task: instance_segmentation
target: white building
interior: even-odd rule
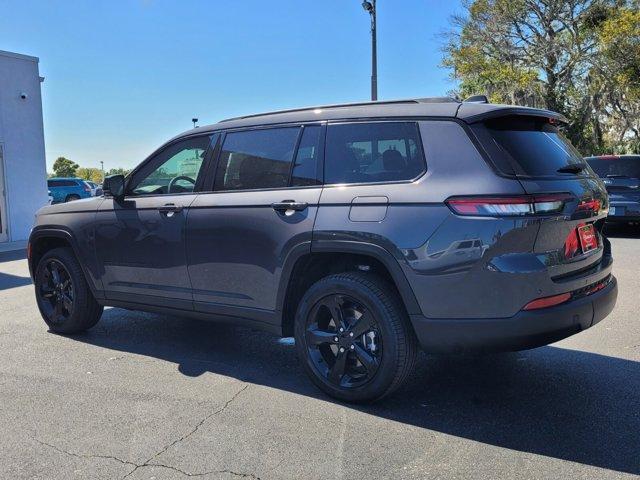
[[[32,226],[36,210],[47,203],[46,168],[41,95],[41,83],[43,79],[39,75],[38,58],[4,51],[0,51],[0,242],[19,241],[27,239]]]

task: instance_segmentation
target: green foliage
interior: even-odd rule
[[[128,175],[131,170],[126,169],[122,168],[111,168],[111,169],[107,171],[105,175],[107,175],[107,176],[120,174],[121,175]]]
[[[102,170],[98,168],[86,167],[81,167],[76,170],[76,175],[80,178],[91,181],[98,184],[102,183],[103,179]]]
[[[451,70],[452,77],[458,81],[457,95],[464,97],[474,94],[487,94],[492,102],[547,108],[564,114],[571,122],[567,133],[575,145],[585,153],[603,153],[609,151],[629,151],[640,144],[640,9],[638,0],[466,0],[465,15],[452,17],[452,25],[444,49],[443,66]]]
[[[55,161],[53,165],[54,174],[58,177],[76,177],[76,172],[79,167],[76,163],[64,157],[58,157]]]

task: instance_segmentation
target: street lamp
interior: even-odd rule
[[[101,167],[102,177],[104,183],[105,176],[104,169],[104,161],[100,161]]]
[[[197,126],[198,118],[192,118],[193,126],[193,128],[197,128]]]
[[[363,9],[369,13],[371,18],[371,30],[372,52],[372,63],[371,86],[371,101],[377,101],[377,57],[376,34],[376,0],[370,0],[372,1],[364,0],[362,4]]]

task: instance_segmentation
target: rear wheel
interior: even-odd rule
[[[65,198],[65,202],[71,202],[69,201],[79,200],[80,198],[80,196],[76,194],[70,194]]]
[[[299,356],[312,381],[323,391],[338,399],[355,402],[374,401],[390,394],[400,387],[413,368],[417,350],[417,341],[399,299],[389,284],[374,275],[353,272],[328,276],[315,283],[305,294],[298,308],[295,327],[296,344]]]
[[[35,281],[36,299],[41,315],[51,331],[68,334],[81,332],[94,326],[100,319],[103,309],[95,300],[85,279],[82,269],[73,252],[68,248],[57,248],[46,253],[38,263],[35,274]]]

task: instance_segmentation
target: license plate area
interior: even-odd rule
[[[583,253],[585,253],[598,248],[598,241],[595,229],[592,223],[587,225],[584,225],[577,228],[578,236],[581,248]]]

